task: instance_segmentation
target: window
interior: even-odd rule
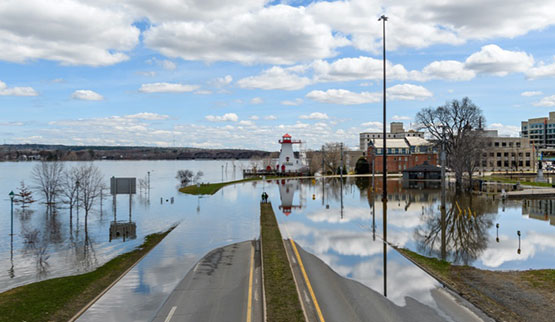
[[[497,167],[501,167],[501,161],[497,161]]]
[[[519,158],[522,158],[523,154],[522,152],[519,152],[518,155]]]
[[[495,142],[494,145],[495,147],[499,147],[499,142]]]
[[[508,152],[506,152],[502,155],[505,157],[508,157]]]
[[[526,155],[526,157],[530,157],[530,152],[527,152]]]
[[[516,147],[519,148],[520,148],[521,145],[520,142],[516,142]]]
[[[508,146],[507,145],[506,142],[502,142],[501,146],[504,147]]]
[[[498,151],[496,156],[498,157],[501,157],[501,153],[499,152]]]
[[[509,147],[513,147],[513,142],[509,142],[508,145]]]
[[[490,157],[494,157],[495,154],[492,152],[490,153],[489,154]]]
[[[526,162],[526,167],[530,167],[530,162],[528,159]]]

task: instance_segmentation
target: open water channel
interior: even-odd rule
[[[180,169],[202,170],[205,175],[202,181],[222,181],[222,164],[224,180],[239,179],[248,162],[230,161],[104,161],[95,163],[107,178],[130,176],[141,178],[151,171],[150,200],[144,191],[133,197],[130,217],[128,196],[118,196],[117,221],[135,224],[137,235],[126,238],[110,238],[110,226],[114,216],[111,206],[111,197],[104,199],[102,211],[98,205],[88,219],[88,230],[84,232],[83,213],[69,225],[69,211],[61,206],[54,215],[47,215],[43,205],[38,202],[24,212],[16,206],[14,214],[14,240],[10,245],[10,215],[9,190],[15,191],[21,180],[32,186],[30,172],[35,163],[0,163],[0,186],[6,190],[5,197],[0,198],[0,291],[38,280],[89,271],[118,255],[139,245],[147,234],[164,230],[177,223],[178,227],[138,265],[83,316],[80,320],[149,320],[176,285],[203,255],[215,248],[228,244],[259,237],[259,199],[263,190],[268,192],[284,238],[291,237],[302,247],[321,259],[340,275],[353,279],[383,294],[397,305],[404,306],[408,296],[439,311],[434,295],[440,285],[389,246],[384,246],[383,241],[424,254],[486,269],[501,270],[555,267],[555,208],[552,200],[503,201],[483,196],[448,196],[447,212],[442,226],[438,190],[410,190],[402,188],[399,181],[391,180],[388,184],[389,200],[385,219],[380,195],[373,194],[369,178],[347,178],[341,186],[339,179],[295,180],[274,180],[244,183],[226,187],[212,196],[200,197],[177,193],[176,171]],[[76,166],[77,162],[67,162],[66,167]]]

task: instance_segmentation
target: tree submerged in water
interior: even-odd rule
[[[195,174],[190,170],[185,169],[187,170],[178,170],[176,177],[179,181],[182,188],[188,185],[192,182],[197,183],[203,175],[203,171],[199,171]]]
[[[27,208],[31,204],[35,202],[35,200],[33,199],[31,190],[25,185],[24,181],[20,181],[20,187],[18,188],[19,192],[16,194],[16,198],[14,198],[14,203],[19,204],[21,204],[22,209],[23,208]]]

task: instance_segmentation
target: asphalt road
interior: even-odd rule
[[[256,241],[247,241],[219,248],[210,252],[187,274],[170,295],[155,317],[154,322],[199,321],[263,321],[263,309],[260,256]]]
[[[402,307],[396,305],[381,294],[355,281],[340,276],[321,260],[315,256],[303,250],[299,245],[295,244],[301,260],[302,265],[300,265],[289,239],[285,241],[287,252],[295,274],[304,307],[309,321],[340,321],[344,322],[357,321],[425,321],[429,322],[450,320],[459,321],[476,321],[491,320],[480,312],[474,312],[460,303],[456,295],[448,293],[445,289],[433,290],[432,295],[442,307],[445,313],[449,318],[440,315],[433,309],[409,297],[406,298],[406,305]],[[302,277],[301,266],[305,269],[314,297],[312,297],[306,285],[306,281],[299,282]],[[319,304],[316,309],[313,299]]]

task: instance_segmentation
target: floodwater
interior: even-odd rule
[[[196,172],[200,170],[204,172],[201,182],[218,182],[224,180],[241,179],[242,169],[249,165],[249,161],[99,161],[94,163],[101,171],[104,177],[104,183],[109,186],[109,177],[135,177],[139,179],[147,178],[149,170],[151,184],[150,201],[146,190],[140,190],[137,184],[137,194],[132,197],[130,215],[128,195],[118,195],[116,217],[120,229],[135,230],[135,234],[130,234],[124,239],[122,235],[110,237],[110,227],[115,218],[112,209],[112,198],[106,190],[101,208],[99,201],[88,216],[86,230],[84,209],[74,209],[71,218],[66,204],[60,203],[53,214],[47,214],[46,207],[41,201],[41,195],[37,192],[33,192],[33,198],[37,201],[24,210],[18,205],[14,205],[13,227],[14,231],[13,244],[10,237],[10,225],[11,218],[9,192],[18,193],[18,188],[22,179],[29,188],[34,185],[30,172],[38,162],[0,162],[0,186],[4,188],[0,201],[0,292],[21,285],[40,280],[90,271],[118,255],[134,248],[142,243],[146,235],[165,230],[177,223],[186,221],[188,217],[199,214],[203,199],[194,198],[181,194],[177,190],[178,181],[175,177],[178,170],[187,169]],[[64,162],[65,168],[69,168],[83,164],[83,162]]]
[[[202,181],[222,181],[222,164],[224,180],[240,179],[242,167],[247,167],[249,162],[236,162],[234,175],[232,161],[95,161],[107,179],[112,176],[133,176],[141,178],[151,171],[150,200],[144,191],[133,197],[130,218],[128,196],[118,196],[116,218],[121,225],[135,226],[135,236],[110,238],[110,227],[114,214],[111,207],[111,197],[104,199],[102,211],[99,204],[88,218],[87,231],[84,231],[83,212],[78,220],[74,211],[71,227],[68,209],[61,208],[54,214],[47,215],[42,204],[36,203],[26,212],[16,209],[14,216],[13,260],[11,256],[9,229],[9,198],[0,199],[0,264],[3,269],[0,275],[0,291],[38,280],[89,271],[118,255],[139,245],[147,234],[164,230],[177,223],[177,228],[171,233],[113,288],[81,317],[82,321],[150,320],[176,285],[204,254],[215,248],[231,243],[257,238],[259,234],[259,200],[262,192],[267,190],[285,239],[291,237],[302,247],[321,259],[342,276],[356,280],[382,294],[396,304],[403,306],[409,296],[443,313],[434,295],[441,285],[395,251],[389,244],[410,249],[422,254],[487,269],[500,270],[555,267],[555,200],[500,201],[491,197],[448,194],[446,211],[443,215],[439,209],[439,189],[404,189],[398,180],[388,181],[387,214],[384,210],[380,193],[372,193],[371,178],[347,178],[342,186],[339,179],[295,180],[274,180],[243,183],[226,187],[211,196],[191,196],[178,193],[175,175],[178,169],[201,170],[206,174]],[[35,163],[0,163],[0,185],[14,192],[22,179],[30,186],[30,172]],[[69,167],[79,164],[73,162],[64,164]]]

